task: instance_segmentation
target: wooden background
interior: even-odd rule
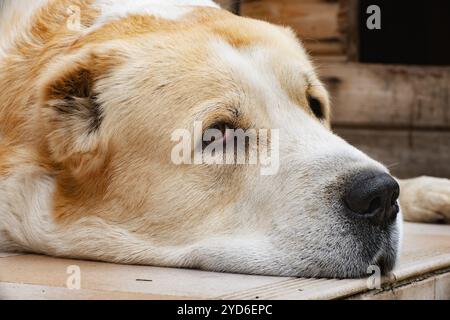
[[[390,167],[393,174],[403,178],[424,175],[440,176],[450,178],[450,67],[363,64],[356,61],[356,36],[355,31],[356,0],[243,0],[238,7],[235,1],[222,0],[222,5],[235,11],[239,9],[240,14],[292,27],[300,37],[318,67],[318,71],[330,92],[332,99],[333,126],[335,131],[351,143]]]

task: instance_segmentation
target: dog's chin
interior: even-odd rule
[[[394,268],[397,261],[397,249],[392,247],[388,247],[381,251],[377,251],[374,255],[373,261],[369,262],[360,261],[359,263],[349,266],[344,266],[343,268],[336,270],[327,270],[318,276],[320,277],[333,278],[361,278],[368,277],[372,275],[386,275],[390,273]]]
[[[302,239],[298,239],[299,229],[284,230],[275,234],[279,237],[263,238],[258,237],[250,240],[247,238],[217,239],[217,241],[207,241],[207,245],[196,248],[183,259],[186,263],[178,266],[220,272],[275,276],[315,278],[360,278],[375,275],[387,275],[395,266],[399,251],[399,245],[401,237],[401,213],[394,223],[386,227],[375,227],[365,223],[351,223],[342,219],[337,223],[329,225],[328,232],[323,228],[316,229],[309,234],[314,234],[314,238],[308,242],[304,232]]]
[[[388,275],[394,268],[398,259],[401,232],[399,224],[395,223],[379,234],[369,233],[357,238],[353,250],[348,250],[341,254],[337,252],[335,256],[330,258],[328,262],[321,263],[316,269],[301,272],[301,276],[333,278],[361,278],[373,275]]]

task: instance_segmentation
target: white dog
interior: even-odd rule
[[[199,268],[218,271],[297,276],[353,277],[365,275],[368,265],[377,264],[387,272],[395,265],[401,234],[401,215],[398,204],[399,186],[385,168],[332,133],[329,127],[329,103],[326,91],[317,78],[307,55],[295,35],[288,29],[255,20],[235,16],[208,0],[144,0],[140,1],[74,0],[2,0],[0,15],[0,249],[127,263]],[[240,165],[176,164],[171,161],[173,131],[181,129],[193,130],[194,121],[202,121],[204,131],[212,128],[224,134],[219,143],[225,145],[231,143],[226,129],[278,129],[279,150],[279,167],[276,174],[260,175],[260,165]],[[432,221],[450,218],[450,182],[445,179],[422,178],[404,182],[401,201],[407,217],[419,221]],[[257,148],[262,141],[256,138],[248,147]]]

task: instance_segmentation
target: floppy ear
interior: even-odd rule
[[[56,71],[50,80],[44,85],[43,104],[43,119],[46,130],[47,144],[51,159],[59,165],[71,171],[75,175],[85,175],[99,169],[105,160],[107,151],[107,142],[102,139],[101,130],[104,116],[102,107],[98,100],[98,93],[96,89],[96,85],[106,71],[106,65],[97,62],[94,57],[90,55],[89,59],[62,64],[64,68],[62,72]]]

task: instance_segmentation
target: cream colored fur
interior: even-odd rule
[[[291,31],[262,22],[235,17],[218,9],[211,1],[136,1],[124,3],[120,1],[82,1],[83,31],[64,30],[65,1],[54,0],[48,2],[61,10],[52,14],[43,43],[36,39],[34,20],[44,14],[31,6],[23,11],[24,1],[2,1],[0,17],[17,22],[17,27],[0,23],[2,38],[0,45],[0,83],[9,83],[0,99],[0,250],[23,250],[53,255],[128,263],[200,268],[220,271],[285,275],[347,277],[364,275],[366,266],[385,254],[392,258],[397,254],[401,230],[401,214],[391,229],[380,231],[367,227],[353,229],[341,211],[339,195],[342,179],[365,168],[387,172],[383,166],[348,144],[329,130],[328,96],[303,48]],[[242,125],[280,129],[280,169],[277,175],[265,177],[258,174],[258,167],[239,167],[177,166],[170,162],[171,132],[179,128],[192,128],[193,121],[202,118],[230,117],[230,108],[238,108]],[[449,217],[449,180],[423,178],[404,182],[401,201],[408,220],[431,221]],[[67,105],[75,103],[84,106],[91,97],[68,98],[60,94],[75,82],[92,76],[96,104],[99,110],[80,109],[72,114]],[[325,119],[316,120],[307,104],[307,94],[313,94],[324,105]],[[372,257],[366,257],[364,240],[369,234],[377,244]],[[100,114],[98,126],[82,119]],[[31,85],[16,91],[27,82]],[[16,12],[24,12],[19,19]]]

